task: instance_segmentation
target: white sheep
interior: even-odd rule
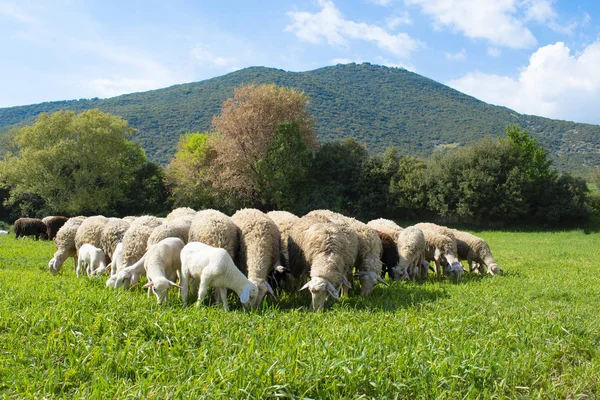
[[[176,237],[180,239],[186,244],[188,241],[189,231],[192,220],[192,215],[185,215],[170,219],[167,219],[160,225],[154,229],[148,238],[147,243],[148,247],[155,244],[168,237]]]
[[[399,260],[398,265],[391,269],[391,275],[394,280],[399,280],[409,278],[409,271],[417,270],[420,266],[426,246],[425,238],[422,230],[414,226],[410,226],[401,231],[397,239],[398,256]]]
[[[485,240],[469,233],[457,230],[453,230],[457,241],[458,252],[458,256],[460,259],[467,260],[469,264],[469,268],[471,272],[476,271],[474,264],[487,266],[488,273],[492,275],[501,274],[503,273],[502,269],[497,264],[492,256],[489,246]]]
[[[75,244],[75,237],[78,229],[86,217],[78,216],[69,219],[59,230],[55,239],[55,243],[57,250],[54,254],[53,258],[49,261],[48,266],[51,273],[55,275],[60,271],[64,262],[70,257],[74,257],[74,269],[77,269],[77,250]]]
[[[307,214],[308,216],[313,215],[320,215],[326,217],[332,222],[340,224],[346,224],[356,232],[358,240],[358,251],[355,266],[356,272],[355,276],[359,278],[361,286],[361,296],[367,296],[370,294],[377,283],[388,284],[381,278],[382,266],[381,258],[383,250],[382,243],[375,230],[363,223],[353,218],[327,210],[315,210]]]
[[[219,211],[211,209],[207,209],[198,212],[195,214],[189,229],[189,242],[200,242],[211,246],[225,249],[232,258],[236,257],[239,247],[239,229],[233,222],[230,217]]]
[[[318,311],[323,309],[328,296],[339,299],[339,292],[347,274],[354,266],[358,252],[358,240],[356,232],[346,224],[339,224],[333,223],[323,216],[307,216],[301,218],[290,231],[288,248],[290,260],[290,271],[298,281],[302,281],[309,273],[311,278],[300,290],[308,289],[311,293],[313,310]]]
[[[168,290],[172,287],[181,287],[175,283],[181,271],[181,261],[180,254],[185,245],[182,239],[172,237],[168,237],[149,247],[145,256],[144,265],[149,282],[142,287],[149,289],[148,295],[150,295],[150,290],[156,295],[158,304],[162,304],[166,302],[168,298]]]
[[[79,278],[83,272],[83,268],[88,276],[94,275],[94,271],[98,269],[106,270],[106,258],[104,252],[100,249],[91,244],[86,243],[81,246],[78,251],[78,260],[77,264],[76,273],[77,278]]]
[[[254,209],[243,209],[238,211],[230,218],[239,229],[240,235],[240,245],[238,255],[238,264],[243,272],[246,272],[248,279],[254,283],[258,288],[258,294],[256,302],[253,306],[257,306],[261,304],[265,295],[269,293],[275,298],[274,292],[267,279],[273,269],[274,269],[280,264],[280,233],[275,223],[261,211]]]
[[[104,228],[110,219],[100,215],[88,217],[80,225],[75,236],[75,245],[78,250],[82,245],[87,243],[99,248],[101,247],[101,241]]]
[[[463,268],[458,259],[457,254],[456,240],[453,234],[451,237],[441,233],[436,230],[426,229],[422,229],[426,243],[426,249],[424,253],[424,259],[427,261],[434,261],[437,274],[439,277],[441,274],[441,265],[444,265],[444,273],[448,275],[455,281],[459,281],[463,272]]]
[[[225,249],[213,247],[200,242],[189,242],[181,252],[181,279],[180,283],[182,299],[186,305],[189,301],[189,291],[198,296],[198,306],[207,294],[209,287],[213,287],[218,292],[224,309],[228,312],[227,288],[236,292],[244,306],[254,305],[257,301],[258,291],[257,286],[244,276],[242,272],[236,267],[230,255]]]
[[[390,236],[395,240],[396,240],[401,231],[404,229],[397,224],[393,221],[388,219],[380,218],[378,219],[372,220],[367,223],[367,227],[368,226],[378,232],[386,234]]]
[[[147,241],[153,230],[158,226],[162,224],[163,219],[152,216],[141,216],[131,223],[129,227],[123,236],[123,240],[122,261],[121,266],[124,267],[131,266],[143,256],[147,248]],[[113,273],[118,271],[113,269]]]
[[[165,218],[166,222],[174,219],[183,218],[181,217],[191,220],[196,213],[197,212],[193,209],[188,207],[181,207],[171,211]]]
[[[106,286],[117,289],[122,287],[127,289],[136,285],[140,280],[141,276],[145,275],[146,271],[144,265],[146,255],[145,255],[133,264],[129,266],[119,269],[117,273],[110,276],[106,282]]]

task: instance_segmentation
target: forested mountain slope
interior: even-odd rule
[[[133,139],[142,144],[150,158],[161,163],[167,163],[174,153],[179,136],[188,131],[207,131],[213,115],[219,112],[222,102],[233,94],[233,89],[243,83],[273,83],[300,89],[310,96],[310,110],[315,118],[320,141],[341,139],[351,136],[364,143],[371,152],[381,152],[394,144],[402,154],[428,155],[435,149],[465,144],[482,137],[503,135],[506,125],[516,123],[529,130],[548,148],[563,169],[576,170],[583,165],[600,164],[600,126],[556,120],[521,114],[504,107],[490,105],[432,80],[406,70],[366,64],[349,64],[328,67],[306,72],[290,72],[266,67],[251,67],[212,79],[145,92],[129,94],[107,99],[89,99],[51,102],[0,109],[0,132],[16,124],[32,122],[39,113],[66,109],[79,111],[95,108],[122,116],[138,129]]]

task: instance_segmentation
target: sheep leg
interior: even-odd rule
[[[219,288],[215,288],[216,290],[220,295],[223,307],[225,311],[229,311],[227,297],[227,288],[221,287]]]
[[[436,258],[435,260],[434,258],[435,267],[438,278],[441,277],[441,267],[440,260]]]
[[[198,306],[201,304],[208,293],[209,287],[208,283],[206,279],[201,279],[200,285],[199,286],[198,297],[198,301],[196,305]]]
[[[182,273],[180,277],[180,284],[181,288],[180,291],[182,300],[185,306],[186,305],[188,304],[188,299],[189,281],[188,276],[186,273]]]

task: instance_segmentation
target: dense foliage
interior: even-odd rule
[[[155,164],[148,164],[142,149],[128,139],[133,130],[124,119],[96,110],[90,110],[79,114],[69,111],[60,111],[51,115],[41,114],[33,125],[21,128],[14,134],[13,151],[6,151],[0,165],[0,184],[10,190],[6,203],[20,209],[21,213],[29,216],[54,214],[54,213],[70,215],[97,213],[116,214],[117,210],[135,212],[156,211],[159,204],[162,209],[165,195],[161,182],[162,170]]]
[[[395,146],[400,155],[429,156],[434,150],[450,145],[465,145],[486,136],[503,137],[505,127],[510,124],[518,124],[532,133],[552,154],[552,158],[561,170],[580,171],[591,165],[600,165],[598,134],[600,127],[521,114],[503,107],[490,105],[407,70],[364,64],[349,64],[329,67],[300,73],[260,67],[247,68],[224,76],[200,82],[178,85],[163,89],[120,96],[113,98],[52,102],[26,106],[0,109],[0,129],[16,124],[33,122],[39,113],[66,110],[80,111],[96,108],[122,117],[138,130],[131,139],[142,145],[151,160],[164,164],[170,161],[176,150],[179,136],[187,132],[203,132],[210,129],[213,116],[218,114],[223,102],[232,96],[234,89],[242,84],[275,84],[303,91],[310,99],[308,109],[315,119],[315,130],[321,143],[352,137],[365,144],[371,154],[383,153],[388,147]]]

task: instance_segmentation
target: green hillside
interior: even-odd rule
[[[78,111],[95,108],[122,116],[140,131],[133,138],[142,144],[150,158],[161,163],[167,163],[173,155],[179,135],[189,131],[204,131],[209,129],[212,116],[219,112],[222,102],[233,94],[233,89],[243,83],[270,83],[299,88],[310,96],[310,109],[316,120],[316,128],[321,141],[328,141],[352,136],[367,145],[370,152],[381,152],[391,145],[396,145],[402,154],[428,155],[437,148],[461,145],[488,135],[496,136],[503,135],[507,124],[517,123],[534,133],[551,152],[560,167],[575,171],[586,165],[600,165],[600,126],[562,121],[521,114],[504,107],[490,105],[429,79],[406,70],[366,64],[346,64],[298,73],[263,67],[252,67],[205,81],[178,85],[163,89],[125,95],[112,98],[50,102],[32,105],[0,109],[0,130],[5,130],[12,125],[31,122],[39,113],[67,109]]]

